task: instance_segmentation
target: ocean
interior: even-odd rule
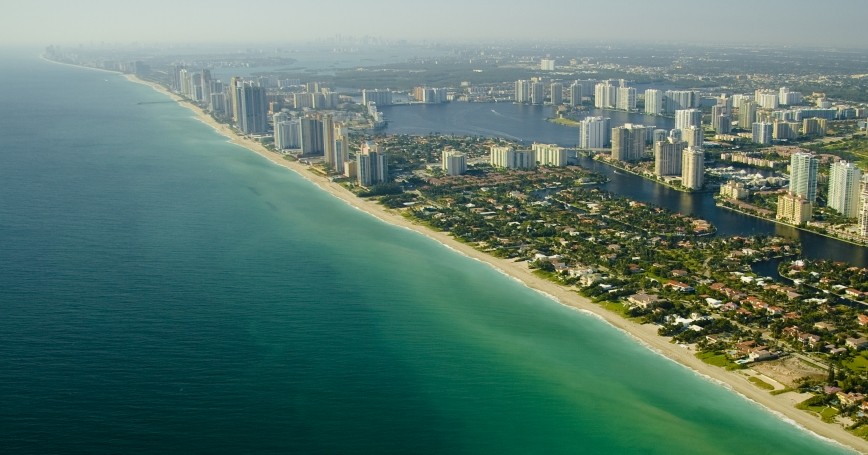
[[[49,63],[32,53],[7,51],[0,61],[4,82],[0,99],[0,337],[0,453],[589,453],[704,454],[847,453],[793,426],[756,405],[654,353],[598,319],[560,305],[483,264],[460,255],[419,234],[384,223],[332,197],[299,176],[237,146],[155,91],[114,74]]]

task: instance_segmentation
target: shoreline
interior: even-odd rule
[[[393,226],[408,229],[425,236],[464,256],[484,263],[498,271],[560,304],[590,315],[605,322],[656,354],[685,367],[709,381],[726,388],[762,408],[783,421],[807,431],[817,437],[863,453],[868,453],[868,441],[851,434],[838,424],[826,424],[816,417],[793,406],[809,396],[793,392],[773,395],[749,382],[747,375],[707,364],[694,356],[694,351],[669,342],[669,338],[659,336],[654,325],[642,325],[622,317],[599,306],[572,290],[534,275],[524,262],[519,263],[491,256],[457,240],[447,234],[410,221],[399,213],[370,200],[359,198],[339,184],[312,173],[301,162],[285,160],[281,155],[266,148],[255,140],[241,136],[227,125],[217,122],[200,108],[156,83],[145,81],[129,74],[122,74],[128,81],[145,85],[166,96],[192,112],[198,120],[211,127],[230,142],[259,155],[272,163],[293,171],[326,192],[351,206]]]
[[[814,234],[845,243],[860,247],[868,247],[868,243],[861,243],[847,239],[809,229],[773,218],[768,218],[752,213],[737,209],[728,205],[724,204],[719,200],[715,200],[715,205],[720,208],[728,210],[758,219],[793,228],[797,230]]]

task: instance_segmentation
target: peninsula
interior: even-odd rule
[[[269,149],[252,136],[238,133],[236,129],[217,121],[209,114],[193,103],[155,83],[142,80],[132,75],[125,75],[130,81],[147,85],[169,97],[190,110],[203,122],[234,143],[261,156],[273,163],[291,170],[315,184],[335,197],[388,223],[417,232],[445,245],[464,255],[477,259],[521,281],[528,286],[550,296],[562,304],[599,317],[630,335],[650,349],[715,381],[777,414],[822,437],[834,440],[863,452],[868,452],[868,441],[845,430],[841,425],[826,423],[814,416],[794,407],[813,396],[781,384],[759,369],[725,369],[714,365],[721,356],[714,354],[711,363],[708,355],[703,355],[705,361],[696,356],[701,349],[694,343],[675,343],[672,336],[660,336],[661,327],[628,312],[629,308],[622,304],[612,305],[608,299],[602,300],[580,294],[578,286],[559,284],[552,280],[558,260],[554,255],[545,255],[529,262],[507,254],[499,254],[490,248],[480,252],[480,241],[470,241],[454,230],[448,232],[430,227],[436,211],[423,208],[388,208],[372,199],[359,197],[338,181],[329,177],[303,161],[287,159],[285,155]],[[739,251],[751,250],[750,246],[762,247],[766,253],[785,253],[784,246],[750,240]],[[637,302],[632,308],[654,308],[647,294],[638,293],[630,296]],[[575,205],[582,200],[586,200],[590,195],[574,192],[572,201],[549,201],[553,203]],[[682,283],[674,279],[675,283],[665,283],[669,291],[680,292],[687,290],[679,287]],[[686,237],[669,239],[677,244],[685,245],[694,244],[695,240]],[[686,225],[695,226],[694,220],[685,219]],[[420,216],[428,217],[429,222],[421,223]],[[613,222],[630,223],[627,218]],[[669,270],[668,275],[678,274],[677,270]],[[766,387],[772,388],[776,393],[770,394]],[[480,211],[468,211],[481,216]],[[613,246],[611,252],[617,254]]]

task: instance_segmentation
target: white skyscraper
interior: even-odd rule
[[[689,148],[682,153],[682,185],[687,188],[692,189],[699,189],[703,186],[704,172],[704,152],[700,149]]]
[[[515,101],[518,103],[525,103],[530,101],[530,81],[526,80],[519,80],[515,82]]]
[[[752,142],[759,144],[771,144],[773,136],[773,124],[764,122],[754,122],[752,125]]]
[[[684,131],[689,127],[693,126],[701,128],[702,112],[698,109],[680,109],[675,111],[675,128]]]
[[[617,94],[617,108],[623,110],[629,110],[631,111],[636,109],[636,99],[637,93],[635,88],[629,87],[619,87]]]
[[[816,201],[818,160],[812,153],[802,152],[798,152],[791,155],[789,193],[803,198],[812,204]]]
[[[588,117],[579,122],[579,148],[584,149],[595,149],[604,148],[610,141],[610,135],[611,131],[609,118],[597,117]]]
[[[682,130],[682,137],[689,147],[702,148],[704,140],[704,136],[703,131],[700,127],[694,126],[690,126]]]
[[[614,85],[609,80],[595,85],[595,95],[594,104],[596,108],[615,108],[617,100],[617,91],[618,87]]]
[[[535,143],[531,145],[535,156],[535,160],[541,165],[546,166],[562,167],[567,165],[567,150],[554,144],[547,144]]]
[[[859,209],[860,187],[862,176],[861,170],[852,163],[842,160],[831,164],[829,174],[829,189],[827,206],[836,210],[843,216],[849,218],[853,218],[858,216]]]
[[[357,174],[358,184],[365,187],[388,181],[388,165],[387,156],[380,151],[378,146],[365,142],[357,156]]]
[[[286,113],[281,112],[273,115],[273,124],[275,148],[279,150],[295,149],[300,147],[300,124],[298,120],[294,120]]]
[[[861,188],[859,218],[859,232],[863,238],[868,238],[868,175],[863,175],[861,182]]]
[[[544,103],[545,96],[544,85],[540,82],[532,82],[530,85],[530,103],[540,105]]]
[[[645,90],[644,100],[645,104],[644,109],[644,113],[652,115],[659,115],[663,113],[664,103],[664,93],[660,90],[652,89]]]
[[[684,142],[656,141],[654,146],[655,168],[655,175],[660,176],[680,176],[682,173],[682,155],[686,145]]]
[[[462,175],[466,172],[467,164],[465,154],[454,150],[444,150],[442,153],[442,161],[441,163],[442,169],[447,175],[454,176]]]
[[[490,163],[495,167],[510,169],[530,169],[535,167],[534,151],[515,151],[512,147],[504,146],[492,146],[490,152]]]

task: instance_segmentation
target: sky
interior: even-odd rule
[[[535,0],[531,1],[487,0],[440,0],[434,1],[400,0],[233,0],[26,0],[7,5],[0,16],[0,45],[26,45],[114,43],[299,43],[342,35],[430,41],[588,41],[718,43],[751,43],[760,45],[833,46],[868,48],[868,0],[615,0]]]

